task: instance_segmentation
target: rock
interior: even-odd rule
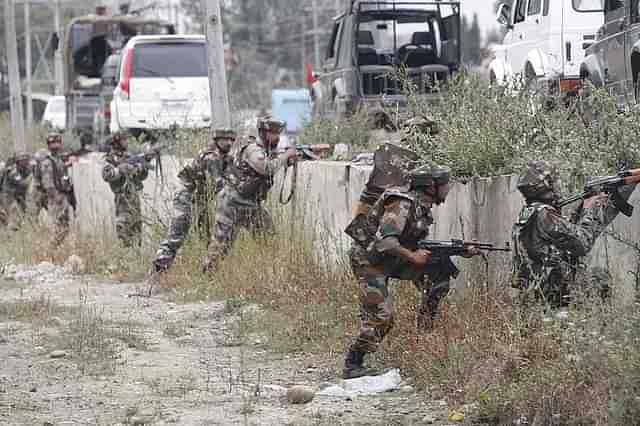
[[[329,387],[333,386],[333,384],[329,382],[324,382],[320,384],[319,387],[320,390],[323,390]]]
[[[0,344],[4,344],[8,343],[8,341],[7,337],[1,334],[0,335]]]
[[[300,386],[292,386],[287,392],[286,396],[289,403],[294,404],[305,404],[309,402],[313,399],[315,395],[315,391],[311,387],[307,386]]]
[[[263,391],[271,392],[279,394],[284,395],[287,393],[287,388],[277,385],[266,385],[262,386]]]
[[[460,422],[464,421],[465,417],[465,416],[463,413],[454,411],[455,412],[450,413],[449,418],[448,416],[449,421]]]
[[[149,425],[153,423],[154,419],[153,417],[135,416],[131,418],[129,422],[130,424],[136,426],[140,426]]]
[[[29,391],[29,392],[33,393],[37,392],[37,388],[36,386],[32,386]]]
[[[43,275],[53,273],[57,271],[57,266],[50,262],[42,262],[36,266],[36,271],[41,275]]]
[[[433,415],[425,415],[427,416],[423,417],[422,422],[426,424],[432,424],[436,422],[437,421],[437,417]]]
[[[55,327],[60,327],[64,325],[64,323],[62,319],[58,317],[52,317],[49,321],[50,324]]]
[[[73,274],[75,275],[82,274],[86,271],[86,267],[83,259],[79,256],[74,254],[69,257],[66,261],[64,265],[64,271],[69,274]]]
[[[61,350],[54,350],[56,351],[52,351],[49,355],[50,358],[57,359],[66,357],[67,353],[65,351]]]
[[[407,385],[400,387],[400,392],[403,393],[412,393],[414,390],[413,386]]]

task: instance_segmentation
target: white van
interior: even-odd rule
[[[497,21],[507,29],[503,44],[496,49],[496,57],[489,66],[490,79],[494,83],[501,84],[511,82],[514,77],[521,77],[527,83],[547,84],[547,88],[552,92],[558,94],[569,94],[577,92],[580,82],[580,66],[587,48],[595,42],[598,30],[603,25],[604,19],[603,6],[604,0],[515,0],[512,7],[505,4],[499,5]]]
[[[211,126],[211,113],[205,36],[154,35],[133,37],[122,50],[119,81],[116,87],[111,105],[112,118],[110,124],[111,132],[125,130],[136,136],[144,131],[177,127],[199,128]]]

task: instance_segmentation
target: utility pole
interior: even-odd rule
[[[14,146],[16,151],[26,151],[24,120],[20,82],[17,47],[15,21],[15,5],[13,0],[4,0],[5,26],[5,32],[7,52],[8,68],[10,91],[10,104],[12,128],[13,128]]]
[[[219,0],[204,0],[204,14],[205,18],[204,23],[207,42],[208,54],[208,66],[212,119],[212,128],[219,127],[231,127],[231,119],[224,58],[223,34],[221,10]]]
[[[305,38],[306,30],[306,18],[304,12],[301,17],[301,60],[302,80],[301,87],[305,87],[305,82],[306,66],[307,62],[306,59],[307,55],[306,48],[306,36]]]
[[[314,54],[314,68],[319,69],[321,65],[320,54],[319,28],[318,21],[318,15],[317,0],[312,0],[312,8],[313,30]]]
[[[59,39],[58,47],[54,53],[54,76],[56,84],[55,87],[55,95],[63,95],[64,85],[63,60],[62,55],[62,47],[64,43],[64,31],[61,24],[60,0],[54,0],[54,21],[55,31]]]
[[[29,128],[33,125],[33,110],[32,87],[32,56],[30,14],[30,8],[31,6],[29,0],[25,0],[24,5],[25,45],[25,73],[26,95],[26,127]]]

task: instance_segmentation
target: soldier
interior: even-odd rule
[[[196,207],[197,219],[201,232],[201,236],[206,236],[206,241],[210,240],[209,223],[209,203],[222,189],[224,183],[223,179],[231,162],[230,150],[236,139],[236,132],[231,129],[215,129],[212,135],[212,140],[207,148],[201,151],[196,159],[184,167],[178,174],[182,187],[176,194],[173,201],[174,209],[174,215],[166,239],[161,242],[152,268],[155,273],[166,271],[172,264],[178,251],[183,244],[192,222],[192,206]]]
[[[128,143],[127,137],[120,133],[116,133],[112,136],[111,151],[105,156],[106,163],[102,171],[102,177],[109,185],[114,194],[116,214],[116,234],[125,247],[131,247],[141,245],[142,221],[142,214],[140,193],[143,189],[143,182],[148,176],[149,164],[143,157],[138,161],[132,161],[132,155],[127,151]]]
[[[223,189],[219,195],[215,216],[215,222],[207,257],[203,260],[203,271],[212,271],[216,265],[229,251],[237,235],[238,227],[246,227],[253,231],[270,231],[274,227],[269,213],[262,205],[272,186],[275,174],[280,169],[296,160],[297,156],[295,148],[290,148],[278,156],[274,156],[274,151],[278,144],[281,132],[285,126],[284,122],[269,117],[259,118],[257,125],[259,139],[246,141],[240,148],[230,167],[229,173]]]
[[[581,259],[589,253],[598,237],[619,212],[613,204],[608,202],[608,196],[601,194],[585,199],[573,221],[564,217],[557,206],[560,199],[560,175],[556,164],[545,161],[532,161],[528,165],[525,173],[519,178],[518,189],[525,198],[526,204],[521,211],[513,228],[514,264],[514,279],[513,286],[523,291],[523,301],[530,294],[543,301],[548,313],[552,313],[569,303],[569,290],[574,283]],[[605,297],[608,293],[608,280],[603,278],[603,271],[592,271],[592,277],[583,281],[594,283],[601,287],[598,291]],[[619,190],[622,197],[628,199],[635,186],[628,186]]]
[[[73,191],[73,187],[69,172],[69,164],[65,162],[62,151],[63,145],[62,134],[52,132],[47,135],[47,143],[48,151],[40,151],[35,155],[36,162],[34,173],[34,190],[30,202],[34,211],[30,214],[36,219],[42,209],[46,209],[55,229],[51,244],[55,247],[60,245],[69,233],[70,220],[69,203],[70,195]]]
[[[27,194],[32,181],[33,170],[32,165],[31,158],[27,153],[21,152],[14,155],[9,161],[2,171],[0,177],[0,226],[7,226],[12,231],[17,231],[20,227],[27,210]]]
[[[449,190],[449,168],[429,165],[419,167],[408,174],[407,184],[388,188],[366,212],[359,214],[345,231],[355,239],[349,254],[352,268],[359,282],[360,294],[361,329],[359,335],[353,342],[346,357],[343,377],[347,379],[373,374],[373,372],[363,366],[364,356],[376,351],[393,324],[393,316],[388,284],[389,278],[411,280],[421,293],[421,300],[418,310],[418,326],[427,330],[436,314],[439,303],[449,291],[449,279],[458,272],[449,258],[435,264],[430,264],[431,252],[417,249],[417,241],[427,238],[429,226],[433,223],[431,211],[433,205],[444,203]],[[477,248],[469,248],[464,257],[469,257],[478,254]]]

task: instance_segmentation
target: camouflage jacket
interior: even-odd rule
[[[0,191],[4,194],[8,195],[15,199],[25,199],[31,184],[33,175],[31,167],[28,167],[21,171],[16,164],[8,165],[4,170],[1,171],[0,183],[1,181]]]
[[[216,148],[214,149],[208,148],[203,150],[199,153],[197,158],[189,163],[177,174],[185,189],[192,193],[197,192],[205,195],[210,187],[216,194],[222,189],[225,175],[232,160],[231,155]]]
[[[138,193],[143,190],[143,181],[148,177],[149,165],[146,161],[140,162],[134,164],[126,162],[132,157],[129,152],[121,150],[112,149],[105,157],[106,164],[102,170],[102,177],[110,186],[113,193],[117,195],[121,194],[125,195]],[[126,170],[130,167],[124,167],[125,164],[131,165],[130,170]]]
[[[235,192],[237,200],[249,205],[255,205],[265,200],[274,182],[274,177],[278,170],[287,164],[286,156],[282,155],[276,157],[265,149],[261,140],[252,141],[241,146],[230,168],[230,172],[227,179],[230,188]]]
[[[60,154],[49,151],[42,151],[36,154],[36,165],[34,171],[35,182],[37,189],[49,195],[51,195],[57,192],[68,193],[72,191],[73,187],[69,173],[69,166],[65,163],[63,158]]]
[[[604,224],[599,208],[584,209],[575,224],[563,216],[556,208],[544,203],[535,202],[528,204],[522,209],[512,230],[514,277],[514,286],[518,288],[529,288],[530,280],[537,279],[546,281],[549,275],[555,271],[564,277],[575,270],[578,260],[590,251]]]
[[[433,222],[433,218],[430,203],[422,203],[420,194],[414,191],[408,191],[400,187],[387,189],[380,197],[366,215],[358,215],[349,226],[346,231],[360,247],[365,249],[371,263],[384,263],[390,261],[395,261],[395,250],[401,246],[412,251],[416,250],[418,241],[427,237],[429,228]]]

